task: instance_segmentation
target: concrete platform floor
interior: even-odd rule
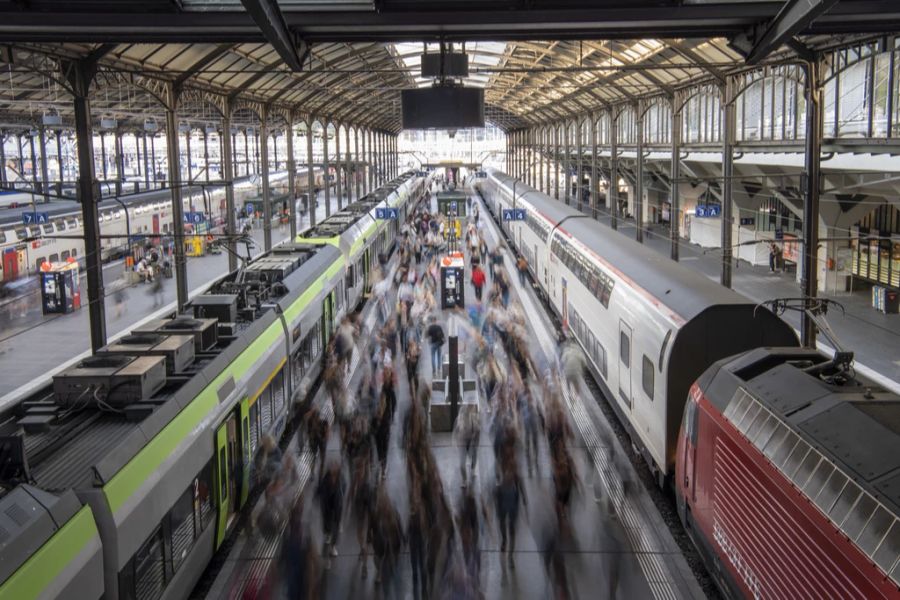
[[[704,596],[661,517],[638,483],[631,487],[638,490],[627,496],[622,495],[622,481],[637,482],[637,476],[628,460],[616,460],[626,454],[594,401],[584,393],[567,396],[574,438],[570,447],[581,482],[571,511],[572,537],[563,540],[566,574],[573,598],[700,598]],[[513,569],[500,552],[499,534],[495,520],[484,522],[481,537],[482,570],[480,583],[484,598],[536,599],[551,597],[551,583],[537,544],[553,517],[553,489],[546,441],[541,439],[539,467],[532,477],[522,464],[528,507],[520,513]],[[323,598],[413,598],[412,579],[408,553],[401,555],[398,571],[390,583],[377,585],[370,552],[367,575],[363,573],[353,519],[345,520],[329,570],[324,572]],[[237,543],[227,565],[205,598],[244,597],[258,581],[247,581],[251,574],[258,576],[264,566],[277,567],[277,545],[246,534]],[[406,470],[400,444],[401,424],[410,401],[403,363],[398,360],[398,408],[394,423],[385,484],[405,524],[408,510]],[[535,359],[544,366],[553,360],[556,349],[551,327],[532,292],[520,286],[517,277],[512,277],[512,296],[529,318]],[[431,435],[431,446],[439,468],[448,502],[455,510],[461,495],[460,454],[449,433]],[[482,399],[482,438],[478,451],[477,474],[471,485],[489,508],[495,469],[489,429],[490,417]],[[306,486],[305,520],[319,543],[321,538],[319,510],[312,497],[316,475],[310,472],[310,456],[303,452],[298,463],[299,487]],[[340,460],[338,439],[332,434],[327,460]],[[492,247],[498,239],[495,226],[488,221],[488,243]],[[285,598],[283,588],[276,583],[269,590],[275,598]],[[426,355],[420,362],[421,373],[427,380],[430,365]],[[358,369],[350,382],[352,390],[361,374]],[[467,279],[467,299],[475,296]],[[508,269],[514,262],[510,255],[504,261]],[[370,314],[366,320],[370,327],[374,319]],[[325,402],[322,392],[315,401]],[[289,451],[297,452],[294,440]]]

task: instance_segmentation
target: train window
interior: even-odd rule
[[[47,261],[45,257],[40,257],[36,259],[35,268],[38,271],[40,271],[40,268],[43,263]]]
[[[171,540],[171,554],[173,571],[177,571],[180,566],[189,553],[196,536],[193,506],[194,492],[193,483],[176,501],[169,513]]]
[[[652,361],[645,355],[643,355],[642,364],[642,386],[645,393],[651,401],[653,400],[654,382],[654,369]]]
[[[55,232],[53,223],[48,223],[41,226],[41,230],[44,235],[51,235]]]
[[[879,505],[876,509],[858,538],[858,545],[868,556],[872,556],[889,530],[894,520],[894,518],[890,512],[882,506]]]
[[[284,373],[282,368],[272,381],[271,386],[273,401],[273,409],[275,415],[280,415],[283,411],[285,403],[284,384]]]
[[[64,262],[65,261],[70,257],[70,253],[67,249],[67,251],[63,251],[61,254],[61,258]]]
[[[828,480],[819,492],[814,498],[815,503],[824,513],[828,514],[847,482],[847,477],[836,468],[832,473]]]
[[[598,359],[600,372],[604,379],[607,378],[607,357],[605,349],[598,341],[597,346]]]
[[[57,231],[64,231],[68,228],[64,220],[60,219],[60,220],[56,221],[55,226]]]
[[[698,435],[698,428],[697,424],[698,418],[698,407],[696,402],[691,399],[690,398],[686,404],[686,409],[684,415],[683,429],[691,444],[696,446]]]
[[[226,452],[226,448],[224,447],[220,449],[219,460],[220,471],[219,473],[221,490],[220,491],[220,497],[223,503],[228,496],[228,475],[227,470],[228,466]]]
[[[50,255],[48,260],[52,263],[60,261],[59,260],[59,255],[55,253]]]
[[[841,492],[837,500],[828,512],[830,518],[841,527],[846,517],[861,495],[861,490],[854,482],[849,482]]]
[[[630,368],[630,338],[624,331],[620,331],[620,359],[623,364],[626,368]]]
[[[214,515],[211,492],[213,481],[213,461],[211,458],[195,480],[195,500],[198,512],[197,521],[200,525],[199,530],[205,530],[212,521]]]
[[[73,257],[77,257],[78,255],[77,249],[73,248],[71,251],[71,256]]]
[[[161,594],[166,584],[166,577],[164,557],[164,549],[161,526],[157,528],[135,555],[134,559],[134,582],[133,597],[137,600],[150,600],[158,598]]]
[[[791,478],[794,484],[800,489],[804,489],[807,483],[821,461],[824,460],[818,452],[811,450]]]
[[[7,239],[6,233],[2,231],[0,231],[0,243],[6,243]]]
[[[742,418],[753,399],[741,388],[737,388],[731,400],[722,415],[736,426],[737,422]]]
[[[847,536],[852,540],[856,540],[874,513],[877,503],[872,497],[867,494],[863,493],[852,510],[848,513],[847,517],[842,525],[842,529]]]
[[[78,228],[79,224],[79,220],[76,218],[72,218],[74,219],[70,219],[67,221],[69,229],[74,228]]]
[[[19,228],[15,229],[16,236],[18,241],[24,240],[28,235],[25,228],[23,227],[24,228]]]
[[[809,498],[816,498],[824,486],[828,479],[834,471],[834,466],[828,461],[823,459],[810,477],[803,490]]]
[[[900,555],[900,521],[894,520],[891,528],[873,555],[873,559],[885,572],[889,572],[891,567]]]

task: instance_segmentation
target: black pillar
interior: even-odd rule
[[[803,233],[803,261],[801,277],[802,292],[807,299],[812,300],[817,298],[820,176],[822,135],[823,134],[822,115],[824,84],[822,80],[822,65],[817,61],[805,63],[807,113],[805,159],[805,183]],[[801,315],[801,341],[804,346],[816,348],[817,329],[815,323],[804,311]]]
[[[682,123],[681,113],[677,98],[672,98],[671,134],[671,157],[670,180],[671,197],[670,208],[670,256],[672,260],[679,261],[679,246],[680,236],[679,232],[680,202],[680,192],[679,188],[680,168],[681,127]]]
[[[95,352],[106,344],[106,332],[103,275],[102,269],[98,202],[99,197],[94,174],[93,137],[89,93],[90,85],[94,75],[94,68],[92,64],[84,62],[61,64],[74,93],[74,118],[75,122],[78,164],[78,198],[82,206],[82,219],[84,230],[85,251],[84,253],[87,283],[87,301],[90,325],[91,348]]]
[[[222,123],[222,132],[220,137],[222,144],[221,169],[221,178],[224,182],[226,195],[226,234],[233,235],[237,233],[233,183],[234,178],[233,143],[235,138],[231,133],[231,105],[228,101]],[[229,271],[233,271],[237,268],[236,247],[233,241],[228,241],[228,259]]]
[[[733,186],[733,149],[735,141],[735,108],[729,83],[725,87],[722,101],[723,119],[722,129],[723,145],[722,170],[723,175],[722,184],[722,211],[721,222],[722,268],[720,281],[723,286],[731,288],[732,282],[732,256]]]
[[[167,108],[166,117],[167,154],[169,175],[168,179],[172,197],[172,212],[174,236],[174,260],[177,300],[177,309],[180,313],[188,301],[186,266],[184,251],[184,215],[181,188],[180,157],[179,152],[179,137],[176,113],[174,106]]]
[[[263,223],[264,239],[264,250],[269,251],[272,246],[272,234],[271,230],[272,218],[271,196],[270,192],[268,154],[268,139],[267,118],[268,108],[264,107],[260,116],[260,126],[258,130],[258,143],[260,151],[260,167],[262,182]]]
[[[618,226],[619,193],[618,178],[618,136],[617,132],[618,128],[617,123],[618,116],[614,111],[610,111],[610,173],[607,197],[608,209],[610,213],[610,226],[615,230]]]

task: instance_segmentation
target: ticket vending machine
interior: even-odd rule
[[[464,293],[465,271],[464,258],[462,252],[454,252],[442,258],[440,268],[441,290],[441,305],[443,309],[460,308],[465,306]]]
[[[72,312],[80,307],[79,271],[77,261],[68,263],[54,263],[47,269],[40,272],[41,282],[41,293],[43,314],[64,314]]]

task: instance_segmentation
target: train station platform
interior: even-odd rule
[[[572,598],[705,598],[704,594],[661,515],[628,458],[630,450],[622,445],[583,381],[578,394],[565,393],[570,427],[574,433],[569,447],[581,482],[570,514],[573,536],[563,542],[564,569]],[[480,590],[484,598],[552,598],[551,584],[540,543],[549,520],[554,520],[552,479],[547,444],[541,441],[537,469],[532,477],[522,470],[527,507],[520,515],[513,567],[502,553],[496,519],[486,518],[481,535],[481,567]],[[281,539],[268,539],[248,529],[240,532],[214,581],[203,590],[206,598],[286,598],[279,576]],[[370,552],[368,573],[364,573],[354,527],[345,519],[329,569],[324,570],[320,598],[371,598],[391,596],[376,581]],[[513,271],[515,262],[507,247],[503,261],[511,284],[511,305],[518,305],[529,322],[530,350],[541,369],[556,361],[556,329],[529,285],[522,286]],[[403,361],[394,361],[398,371],[398,408],[392,429],[385,485],[405,525],[408,512],[407,478],[401,439],[403,418],[411,400]],[[458,449],[451,433],[431,433],[430,441],[449,506],[455,515],[463,492]],[[298,454],[296,483],[285,493],[292,499],[303,497],[304,524],[318,523],[318,508],[314,498],[317,476],[311,454],[298,450],[295,438],[285,452]],[[470,482],[477,496],[491,506],[495,467],[490,431],[491,417],[483,397],[479,398],[482,429],[476,475]],[[395,598],[413,598],[411,560],[404,546],[394,584]],[[492,247],[499,242],[499,230],[481,206],[488,246]],[[352,391],[361,375],[359,349],[355,350],[348,383]],[[360,340],[370,339],[375,320],[371,305],[363,313],[365,328]],[[329,459],[339,460],[340,448],[333,432],[328,447]],[[422,379],[430,381],[427,351],[419,362]],[[467,267],[466,299],[475,299]],[[323,390],[313,401],[331,409]],[[312,529],[316,544],[322,543],[321,531]],[[258,513],[266,508],[262,499],[254,510]],[[444,310],[444,327],[451,316]]]
[[[844,307],[844,313],[834,309],[827,314],[827,319],[845,349],[855,353],[857,367],[861,373],[900,392],[900,321],[900,315],[880,313],[871,306],[871,292],[868,284],[857,284],[857,289],[846,292],[819,292],[819,296],[833,300]],[[801,293],[794,274],[780,271],[770,272],[767,266],[756,266],[738,260],[732,272],[732,286],[734,290],[758,302],[779,298],[799,297]],[[680,247],[680,262],[702,273],[714,281],[719,281],[721,271],[722,255],[720,249],[708,249],[682,240]],[[668,258],[670,252],[669,228],[662,225],[652,225],[644,234],[644,244]],[[635,225],[632,219],[618,222],[618,233],[633,239],[635,235]],[[798,312],[788,312],[781,316],[799,331],[800,317]],[[820,333],[819,346],[832,350],[832,344]],[[609,217],[600,217],[599,221],[609,226]]]
[[[89,352],[89,317],[86,310],[77,310],[70,314],[45,316],[41,314],[40,296],[38,290],[25,296],[0,302],[0,409],[24,395],[27,390],[45,383],[51,375]],[[174,309],[176,292],[174,280],[164,280],[161,298],[155,298],[148,284],[128,284],[124,278],[124,264],[120,261],[104,266],[104,284],[106,291],[107,335],[111,338],[132,329],[140,323]],[[228,268],[228,255],[223,250],[221,254],[187,258],[188,289],[190,296],[218,277],[226,273]],[[263,230],[259,226],[250,232],[257,245],[250,250],[253,257],[263,252]],[[272,233],[273,244],[278,244],[289,237],[288,226],[273,226]],[[316,217],[319,222],[325,218],[324,192],[320,192]],[[115,292],[121,288],[125,294],[125,302],[121,308],[116,307]],[[302,215],[298,230],[309,228],[309,215]],[[331,195],[332,212],[337,211],[337,198]]]

